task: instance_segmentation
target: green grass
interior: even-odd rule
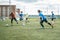
[[[8,20],[2,21],[0,21],[0,40],[60,40],[60,19],[56,19],[56,21],[53,29],[52,30],[51,26],[47,25],[49,24],[44,23],[45,25],[45,29],[42,29],[39,23],[39,20],[35,19],[30,19],[29,21],[31,22],[25,24],[27,25],[23,26],[22,26],[20,21],[19,20],[19,24],[16,24],[15,20],[13,26],[9,26],[12,24],[10,24],[10,20],[6,19]],[[4,25],[6,24],[8,23],[10,25],[7,27]],[[51,22],[50,20],[49,22]]]

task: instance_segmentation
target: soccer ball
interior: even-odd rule
[[[10,25],[6,24],[7,27]]]
[[[24,26],[25,26],[24,22],[23,25]]]

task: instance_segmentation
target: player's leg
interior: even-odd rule
[[[20,20],[21,21],[24,19],[21,17]]]
[[[53,18],[50,19],[53,21]]]
[[[52,18],[52,22],[51,22],[54,27],[55,21],[55,20],[56,19]]]
[[[17,23],[18,25],[17,19],[15,17],[14,19]]]
[[[52,17],[51,21],[52,19],[52,25],[54,20]]]
[[[26,18],[24,18],[26,17],[22,18],[22,26],[26,26],[25,25]]]
[[[44,27],[43,22],[45,21],[41,20],[40,23],[42,27],[43,29]]]
[[[13,24],[13,18],[11,18],[11,24]]]
[[[19,20],[21,21],[21,16]]]
[[[49,24],[51,26],[52,26],[53,29],[53,25],[46,20],[48,19],[45,19],[45,22]]]

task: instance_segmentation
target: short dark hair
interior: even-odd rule
[[[38,10],[38,12],[41,12],[41,10]]]
[[[21,9],[16,9],[19,10]]]
[[[20,12],[23,13],[23,11]]]

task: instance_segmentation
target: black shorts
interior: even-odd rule
[[[47,19],[43,19],[45,20],[40,20],[40,23],[46,22],[47,23],[48,22]]]
[[[42,20],[42,17],[40,17],[40,20]]]
[[[53,20],[57,18],[52,18],[51,20],[53,21]]]
[[[20,18],[20,21],[24,20],[22,19],[24,18]]]

